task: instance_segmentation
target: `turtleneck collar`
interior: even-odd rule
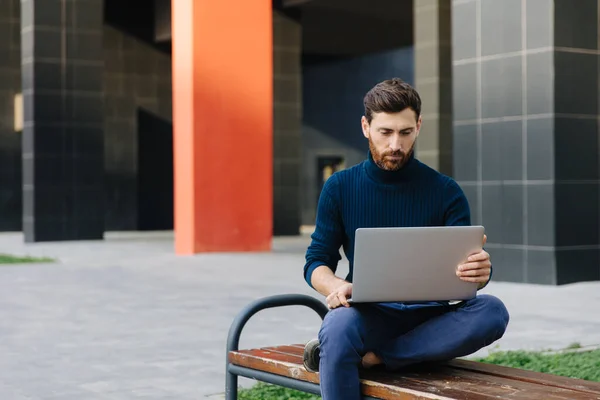
[[[415,158],[413,150],[406,163],[398,171],[390,171],[380,168],[375,162],[370,151],[368,153],[368,158],[365,163],[365,168],[368,175],[374,180],[381,183],[391,184],[401,182],[409,179],[418,162]]]

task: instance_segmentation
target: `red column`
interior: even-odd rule
[[[272,0],[178,0],[172,2],[174,164],[175,204],[175,248],[177,254],[189,254],[214,251],[263,251],[271,249],[273,176],[272,167],[273,96],[272,45]]]

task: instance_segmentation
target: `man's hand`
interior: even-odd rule
[[[481,252],[470,255],[465,263],[458,266],[457,275],[462,280],[468,282],[474,282],[479,283],[479,287],[482,287],[490,279],[491,267],[490,255],[483,249]],[[488,236],[484,235],[483,242],[484,246]]]
[[[340,286],[329,294],[326,299],[326,302],[329,309],[333,309],[340,306],[349,307],[350,305],[347,300],[351,296],[352,292],[352,283],[345,283]]]

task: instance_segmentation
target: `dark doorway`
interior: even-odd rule
[[[317,204],[324,185],[327,180],[334,173],[344,169],[345,166],[343,157],[339,156],[318,156],[317,159],[317,192]]]
[[[173,144],[172,123],[161,118],[143,109],[138,109],[138,220],[138,230],[173,230],[174,203],[173,174]]]

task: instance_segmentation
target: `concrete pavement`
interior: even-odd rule
[[[309,238],[277,238],[271,253],[208,254],[180,258],[172,253],[172,233],[122,233],[108,235],[105,242],[64,242],[25,245],[20,234],[0,234],[0,253],[57,257],[59,263],[0,266],[0,389],[1,399],[200,399],[224,391],[225,341],[231,321],[240,309],[255,298],[282,293],[302,293],[315,295],[302,280],[303,253]],[[575,342],[585,345],[600,345],[600,282],[554,287],[493,282],[484,291],[504,299],[511,315],[509,330],[497,344],[500,349],[532,349],[561,348]],[[242,336],[241,347],[249,347],[304,342],[316,336],[320,319],[311,311],[300,307],[263,311],[250,321]],[[340,273],[347,271],[347,264],[342,263]],[[243,380],[244,387],[251,382]]]

